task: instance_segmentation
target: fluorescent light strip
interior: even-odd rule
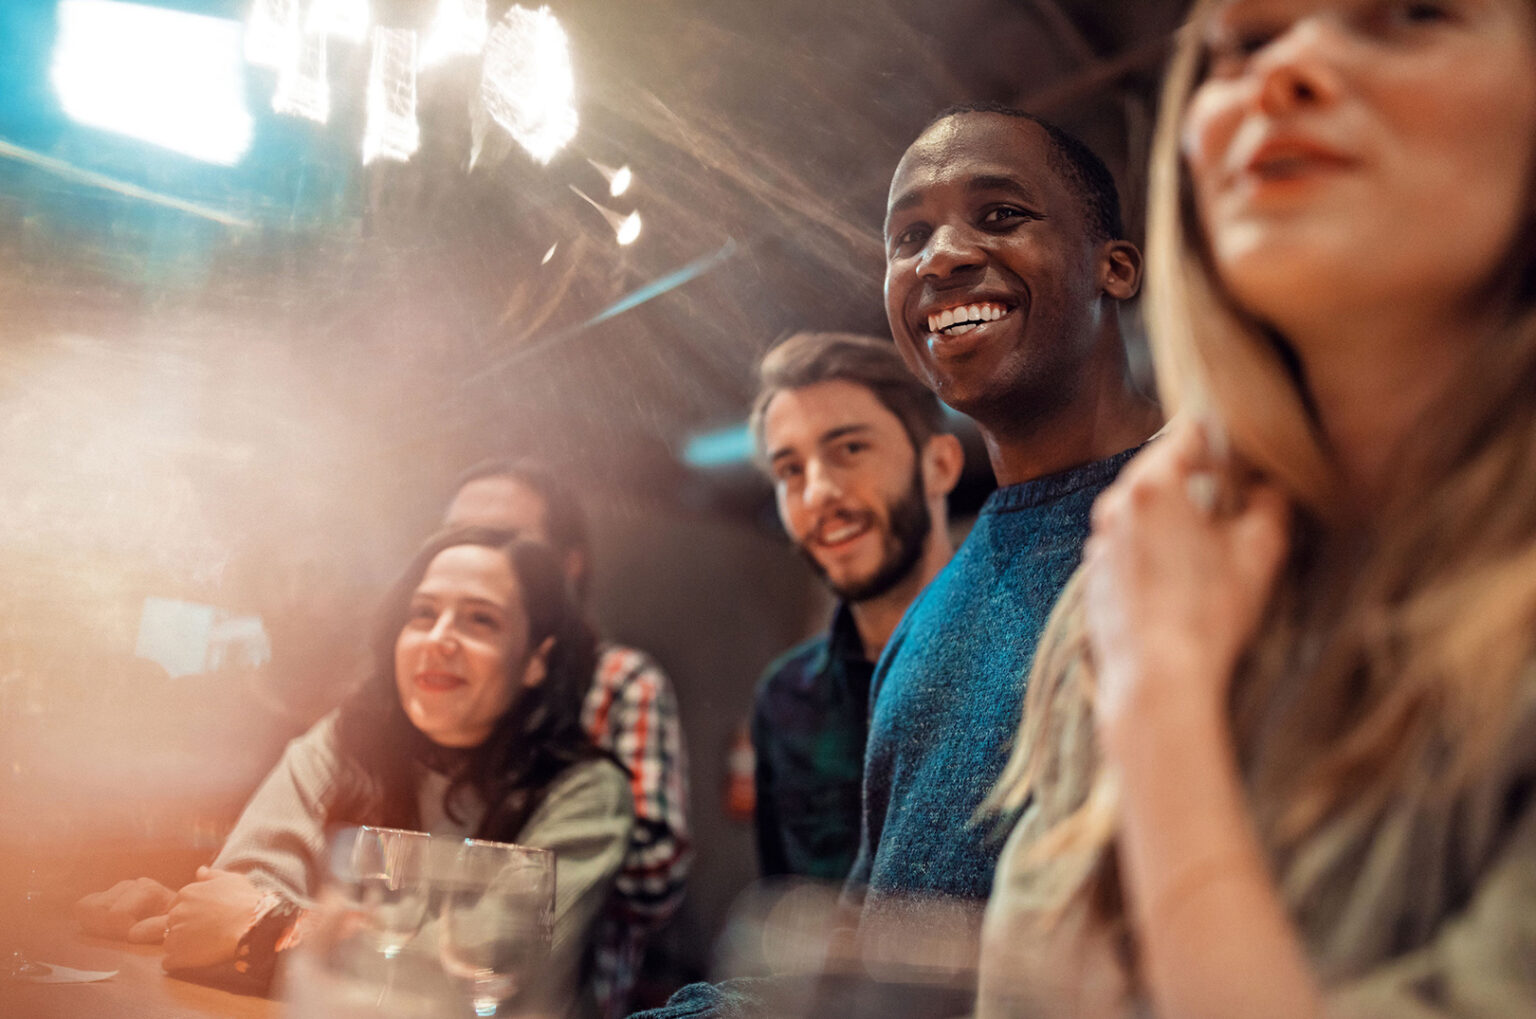
[[[213,164],[232,165],[241,159],[250,145],[254,125],[245,104],[241,25],[235,21],[110,0],[63,0],[58,9],[58,30],[51,79],[66,114],[79,123],[139,139]]]

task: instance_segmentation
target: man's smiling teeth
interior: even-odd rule
[[[1008,309],[1003,305],[995,303],[981,303],[950,308],[928,316],[928,328],[931,333],[942,332],[946,335],[959,335],[970,331],[987,322],[997,320],[1007,313]]]
[[[825,545],[835,545],[849,540],[863,533],[867,526],[862,522],[853,522],[836,527],[823,529],[820,535],[820,542]]]

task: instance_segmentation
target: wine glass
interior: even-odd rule
[[[475,1015],[485,1017],[501,1014],[503,1008],[536,1009],[549,989],[547,980],[553,937],[555,881],[555,856],[548,850],[469,839],[456,845],[451,872],[442,883],[444,898],[438,944],[444,969],[466,986]]]
[[[393,958],[386,958],[369,938],[347,928],[345,922],[324,924],[306,936],[280,971],[277,997],[284,1002],[284,1016],[288,1019],[442,1019],[463,1006],[434,955],[408,950]]]
[[[425,833],[368,826],[345,831],[336,841],[333,859],[333,874],[340,882],[377,950],[390,960],[396,957],[420,930],[428,908],[431,891],[429,856],[433,839]]]
[[[418,832],[367,826],[341,831],[332,843],[329,879],[320,900],[316,920],[280,974],[280,997],[287,1003],[286,1014],[297,1019],[435,1019],[449,1013],[457,1001],[457,989],[450,984],[435,953],[414,942],[422,932],[436,887],[434,867],[441,865],[445,840]]]

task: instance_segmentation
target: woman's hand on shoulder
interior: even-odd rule
[[[139,878],[119,882],[107,890],[83,896],[73,907],[74,916],[84,932],[91,935],[139,943],[159,943],[165,932],[165,915],[176,895],[170,888],[149,878]]]
[[[1094,504],[1091,536],[1084,552],[1087,626],[1099,678],[1094,711],[1099,729],[1112,743],[1123,723],[1132,727],[1148,724],[1162,711],[1195,712],[1192,717],[1219,718],[1237,661],[1254,634],[1289,546],[1290,507],[1276,487],[1256,480],[1235,493],[1219,492],[1205,429],[1197,422],[1183,421],[1136,458]]]
[[[258,917],[257,911],[265,896],[245,875],[200,866],[196,880],[179,890],[167,913],[164,968],[168,970],[203,967],[234,961],[240,941]]]

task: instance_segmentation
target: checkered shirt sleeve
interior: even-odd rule
[[[607,643],[602,647],[596,678],[583,706],[583,723],[596,744],[612,753],[630,772],[636,822],[628,852],[615,883],[617,904],[633,925],[653,930],[669,919],[679,905],[692,856],[687,819],[687,787],[686,762],[677,703],[669,680],[655,662],[639,650]]]

